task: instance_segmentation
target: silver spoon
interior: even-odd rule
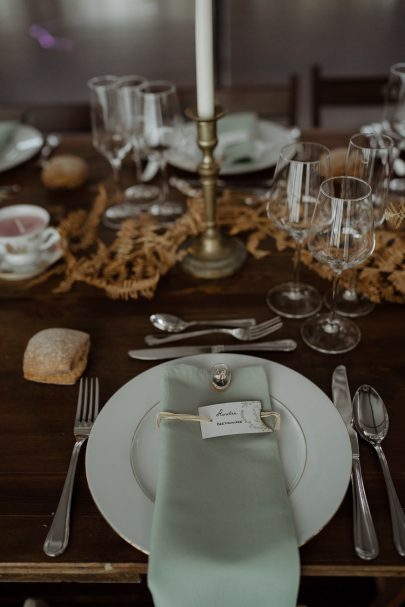
[[[40,153],[40,158],[38,163],[42,168],[49,159],[55,149],[60,145],[61,141],[61,136],[56,133],[50,133],[45,137],[45,141]]]
[[[253,326],[257,323],[253,318],[225,320],[221,319],[217,320],[186,321],[179,317],[171,314],[158,313],[150,315],[150,321],[157,329],[171,333],[178,333],[190,327],[198,325],[231,327],[248,327]]]
[[[382,399],[373,387],[365,384],[359,387],[353,399],[353,410],[354,422],[357,430],[362,438],[370,443],[375,449],[378,455],[382,468],[388,495],[391,514],[394,543],[398,552],[401,556],[405,556],[405,516],[398,498],[381,444],[387,434],[389,426],[388,412]]]

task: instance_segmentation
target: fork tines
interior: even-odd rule
[[[85,421],[89,422],[94,421],[98,414],[99,410],[99,381],[97,377],[85,378],[82,377],[80,380],[76,414],[75,420],[76,422]]]

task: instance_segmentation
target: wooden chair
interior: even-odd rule
[[[29,124],[37,128],[42,132],[48,133],[52,131],[58,132],[75,131],[91,131],[90,109],[89,104],[84,103],[80,104],[56,104],[39,104],[28,106],[6,106],[0,107],[0,120],[18,120],[24,123]]]
[[[295,126],[297,122],[298,94],[298,75],[292,74],[286,84],[230,86],[218,86],[215,91],[215,98],[228,112],[253,111],[263,118],[279,122],[289,126]],[[181,106],[183,110],[187,107],[196,105],[196,88],[179,88],[178,92]]]
[[[362,107],[379,106],[383,107],[385,90],[388,80],[388,76],[371,76],[347,77],[333,76],[335,77],[323,76],[320,65],[313,65],[311,69],[312,111],[312,124],[317,127],[322,125],[322,109],[328,107]]]

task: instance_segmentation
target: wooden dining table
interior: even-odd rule
[[[269,242],[270,255],[259,260],[249,256],[242,269],[231,277],[214,280],[196,279],[175,267],[162,277],[153,299],[112,300],[103,291],[78,282],[66,293],[54,293],[60,275],[32,287],[25,281],[0,281],[1,318],[0,481],[0,582],[41,582],[64,581],[87,582],[130,582],[147,573],[148,556],[130,545],[113,530],[97,509],[88,489],[83,456],[80,460],[74,492],[69,546],[61,556],[51,559],[44,554],[42,547],[61,493],[73,445],[73,423],[78,387],[36,383],[24,380],[22,368],[23,353],[29,339],[40,330],[53,327],[65,327],[85,331],[91,336],[91,348],[86,374],[99,377],[101,402],[105,403],[121,386],[156,363],[131,359],[127,353],[129,349],[145,347],[144,336],[151,331],[149,317],[152,312],[169,312],[190,319],[225,317],[254,317],[259,322],[272,316],[264,299],[269,286],[288,280],[292,272],[292,249],[279,251]],[[361,342],[353,351],[340,355],[327,355],[309,349],[300,338],[301,321],[286,319],[276,338],[292,338],[298,341],[297,351],[286,353],[259,353],[263,358],[288,366],[313,382],[331,398],[331,374],[338,363],[346,366],[352,393],[362,383],[371,383],[385,400],[391,425],[383,446],[401,503],[405,505],[405,358],[404,353],[405,337],[404,306],[382,302],[371,313],[356,320],[362,334]],[[394,547],[386,489],[376,453],[369,445],[361,441],[360,450],[366,490],[380,545],[379,557],[368,562],[355,556],[353,540],[352,498],[350,488],[336,513],[327,525],[300,549],[303,576],[372,576],[380,578],[405,578],[405,558],[398,555]],[[19,183],[21,192],[1,202],[2,206],[18,202],[37,204],[48,208],[55,226],[70,210],[89,207],[95,195],[96,185],[109,176],[109,165],[92,147],[90,134],[65,134],[58,152],[78,155],[89,163],[89,180],[77,190],[50,190],[43,187],[36,157],[0,175],[0,184]],[[321,142],[331,148],[347,144],[350,133],[321,130],[303,132],[303,139]],[[301,277],[325,293],[331,285],[307,268],[303,268]],[[130,185],[134,177],[132,165],[128,159],[123,166],[123,186]],[[111,231],[101,226],[98,233],[101,239],[111,238]],[[271,176],[270,170],[257,176]]]

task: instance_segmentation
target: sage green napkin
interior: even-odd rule
[[[4,121],[0,123],[0,153],[2,153],[6,148],[11,139],[11,138],[15,131],[17,126],[17,122],[11,121]]]
[[[276,433],[248,434],[202,439],[199,422],[161,420],[159,470],[151,535],[148,582],[156,607],[295,607],[299,582],[299,555],[294,526],[280,461]],[[266,374],[261,365],[234,369],[230,387],[221,393],[211,387],[210,371],[186,364],[174,364],[167,367],[163,378],[162,403],[164,411],[198,414],[197,406],[243,400],[261,400],[263,409],[270,410],[269,391]]]
[[[229,166],[251,162],[256,159],[255,148],[255,142],[257,131],[257,116],[253,113],[243,112],[226,115],[218,121],[218,144],[216,154],[221,160],[223,166]]]

